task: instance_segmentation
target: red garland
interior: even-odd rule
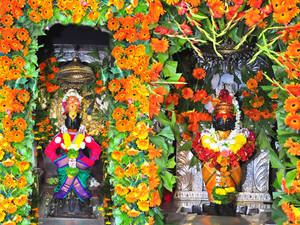
[[[221,153],[220,152],[216,152],[210,149],[206,148],[203,147],[201,140],[201,132],[197,132],[194,139],[192,143],[192,148],[193,148],[197,158],[201,161],[204,162],[210,162],[210,166],[215,168],[219,170],[221,166],[217,161],[218,158]],[[255,136],[254,132],[250,129],[248,129],[249,133],[247,140],[247,142],[242,148],[238,150],[236,154],[232,153],[231,151],[229,157],[228,155],[230,166],[234,167],[238,166],[240,160],[244,162],[248,160],[252,155],[254,151],[255,145]]]

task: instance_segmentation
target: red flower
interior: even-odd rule
[[[191,27],[186,24],[186,19],[183,24],[180,25],[180,27],[183,33],[187,35],[192,35],[193,33],[192,29],[191,28]]]

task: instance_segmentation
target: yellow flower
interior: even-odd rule
[[[81,134],[78,134],[74,143],[75,144],[76,144],[79,149],[80,145],[83,141],[85,137],[84,135],[80,133]]]
[[[64,133],[63,136],[64,144],[67,149],[71,146],[72,142],[71,143],[71,138],[69,134],[70,133]]]
[[[242,146],[236,143],[235,144],[231,144],[229,147],[232,152],[236,154],[237,152]]]
[[[238,144],[242,146],[247,142],[247,140],[245,136],[241,134],[239,134],[235,137],[235,141],[237,145]]]
[[[0,213],[0,222],[1,222],[5,219],[6,213],[2,211]]]
[[[225,190],[227,193],[231,193],[235,192],[235,188],[233,187],[229,187],[225,188]]]
[[[145,212],[149,211],[149,201],[138,201],[137,203],[138,207],[140,210]]]
[[[228,193],[224,190],[226,189],[221,188],[217,188],[215,191],[216,194],[221,195],[225,195]]]
[[[217,204],[222,204],[222,202],[218,200],[213,201]]]
[[[223,158],[222,154],[220,154],[217,159],[217,161],[220,165],[221,163]]]
[[[204,148],[209,148],[209,147],[211,143],[215,143],[212,138],[212,137],[205,135],[204,135],[201,140],[202,144]]]

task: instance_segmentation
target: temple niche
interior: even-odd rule
[[[205,47],[202,49],[203,59],[189,50],[179,53],[176,57],[179,63],[180,72],[184,74],[192,74],[192,68],[197,65],[203,68],[207,71],[210,71],[213,76],[209,78],[207,84],[211,90],[215,90],[222,80],[224,76],[231,77],[229,84],[233,86],[237,90],[245,85],[242,80],[242,72],[245,66],[250,68],[255,71],[268,67],[268,62],[263,58],[259,57],[253,62],[249,62],[253,55],[251,50],[253,46],[245,46],[238,51],[233,50],[229,42],[217,50],[222,54],[223,58],[218,57],[214,52],[213,48]],[[252,157],[246,162],[241,163],[242,173],[242,180],[236,196],[236,213],[246,215],[269,213],[271,212],[272,204],[270,185],[273,175],[270,166],[269,150],[256,148]],[[204,207],[209,204],[208,194],[207,194],[201,171],[200,160],[198,165],[190,166],[193,156],[191,150],[180,150],[186,141],[176,142],[176,173],[177,179],[174,197],[175,204],[177,208],[177,212],[183,212],[203,214]]]
[[[105,126],[105,121],[100,121],[95,119],[92,112],[96,110],[100,112],[107,110],[107,103],[101,98],[92,98],[94,89],[87,90],[82,88],[84,85],[96,82],[96,75],[88,64],[95,63],[102,64],[104,60],[110,61],[109,55],[105,50],[108,45],[108,34],[85,27],[77,27],[71,26],[65,27],[61,25],[54,25],[40,41],[45,46],[38,52],[39,60],[41,61],[49,57],[54,57],[58,60],[59,68],[56,78],[60,86],[59,91],[54,94],[48,103],[46,90],[41,88],[38,98],[43,110],[47,110],[50,120],[55,121],[54,126],[58,128],[62,127],[65,123],[62,104],[63,98],[70,89],[74,89],[82,97],[81,104],[81,124],[86,127],[86,133],[91,136],[95,137],[99,136],[101,127]],[[52,220],[57,214],[58,205],[53,204],[53,200],[54,188],[56,184],[55,180],[58,174],[57,173],[56,165],[46,156],[43,148],[39,153],[35,162],[36,167],[39,174],[39,207],[40,213],[39,220],[46,223]],[[94,165],[90,169],[90,177],[87,184],[87,190],[92,194],[89,203],[90,213],[79,213],[75,211],[63,214],[59,213],[59,217],[66,217],[73,218],[77,217],[86,218],[90,218],[89,224],[99,224],[96,207],[103,205],[103,194],[101,191],[104,181],[104,164],[100,155],[100,160],[96,160]],[[49,137],[50,138],[44,142],[49,144],[53,137]],[[72,202],[72,198],[68,197],[66,201]],[[87,155],[91,154],[91,150],[87,149]],[[71,207],[77,207],[74,203]],[[56,134],[61,130],[57,129]]]

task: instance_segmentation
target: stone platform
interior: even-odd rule
[[[47,218],[40,218],[39,221],[39,225],[104,225],[103,221],[95,219],[91,219],[73,218],[63,218],[53,217],[49,217]]]

